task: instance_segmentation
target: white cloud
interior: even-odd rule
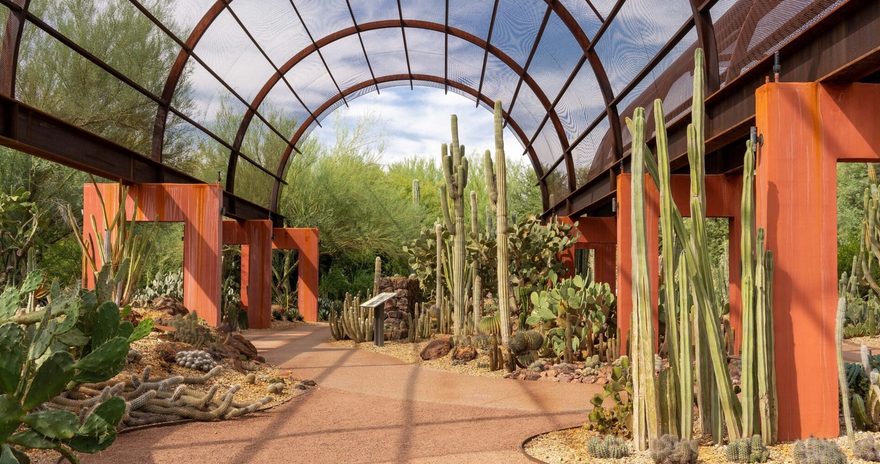
[[[440,144],[450,142],[450,114],[458,115],[460,143],[464,144],[468,153],[481,153],[487,149],[494,150],[493,119],[491,112],[482,107],[475,107],[474,102],[452,92],[446,94],[440,89],[416,86],[414,90],[410,90],[408,85],[382,89],[380,94],[374,92],[349,101],[349,107],[342,106],[325,118],[321,128],[315,128],[312,135],[328,146],[335,142],[337,125],[353,127],[365,117],[375,121],[373,137],[383,140],[384,150],[380,159],[385,165],[415,156],[439,162]],[[505,130],[505,147],[509,157],[518,160],[524,148],[510,130]]]

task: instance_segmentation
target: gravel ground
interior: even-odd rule
[[[880,349],[880,337],[855,337],[844,340],[845,342],[850,343],[856,345],[865,345],[874,350]]]
[[[534,438],[525,445],[526,452],[532,457],[551,464],[576,463],[618,463],[653,464],[648,452],[640,452],[623,459],[598,459],[590,457],[586,449],[586,442],[591,437],[596,436],[595,432],[590,431],[583,427],[578,428],[549,432]],[[727,463],[725,456],[725,446],[700,446],[699,457],[699,463]],[[793,447],[793,443],[784,443],[770,447],[771,453],[769,462],[791,464],[795,463],[791,454]],[[854,459],[847,443],[846,437],[841,437],[836,440],[847,456],[850,463],[855,464],[868,464],[865,460]],[[875,434],[875,438],[880,438],[879,434]]]
[[[422,360],[419,355],[421,351],[430,340],[413,343],[406,342],[386,341],[383,347],[378,347],[372,342],[355,343],[351,340],[331,341],[331,343],[338,346],[351,347],[382,354],[396,358],[408,364],[418,364],[423,367],[469,375],[498,378],[503,378],[505,370],[489,371],[488,367],[489,363],[488,356],[484,353],[479,353],[477,359],[463,364],[453,364],[451,354],[438,359],[427,361]]]

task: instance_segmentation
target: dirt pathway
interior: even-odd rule
[[[313,378],[319,386],[311,392],[273,410],[242,419],[215,423],[197,423],[138,431],[121,435],[115,444],[103,453],[83,459],[87,463],[161,464],[208,463],[403,463],[455,463],[528,462],[518,451],[519,444],[528,436],[551,429],[583,423],[589,398],[600,388],[593,385],[518,381],[470,376],[433,370],[403,363],[397,359],[374,353],[338,347],[328,343],[329,331],[326,325],[304,325],[288,331],[256,331],[246,334],[273,364],[290,370],[296,378]]]

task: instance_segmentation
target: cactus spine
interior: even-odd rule
[[[473,320],[474,332],[476,333],[477,329],[482,318],[482,297],[483,293],[482,286],[482,280],[480,274],[480,265],[478,257],[474,256],[471,266],[471,273],[473,277],[473,291],[472,295],[473,311]],[[477,192],[472,190],[470,194],[471,210],[471,230],[472,236],[475,240],[479,238],[480,233],[479,229]]]
[[[645,450],[649,441],[659,438],[659,430],[657,392],[654,374],[655,368],[653,345],[653,330],[651,316],[651,297],[646,239],[647,232],[645,222],[645,141],[645,117],[643,108],[637,108],[634,115],[631,187],[632,199],[631,217],[633,234],[632,267],[633,304],[632,329],[635,336],[631,338],[634,361],[632,370],[634,394],[633,411],[633,438],[638,450]]]
[[[448,151],[446,143],[441,146],[441,157],[445,183],[440,188],[441,209],[447,229],[453,236],[452,265],[451,273],[452,277],[453,330],[455,339],[459,340],[462,336],[465,323],[465,304],[466,300],[465,277],[465,235],[464,212],[464,194],[468,179],[468,161],[464,154],[464,146],[459,144],[457,115],[451,115],[451,128],[452,142]],[[450,208],[449,199],[453,200],[452,211]]]
[[[503,354],[507,368],[512,370],[513,366],[508,346],[510,335],[510,310],[509,306],[510,294],[509,282],[508,231],[506,164],[503,137],[503,117],[502,102],[496,100],[494,108],[495,165],[493,165],[490,152],[486,151],[484,158],[486,184],[489,195],[489,201],[496,213],[496,241],[497,257],[498,309],[500,321],[500,334]]]

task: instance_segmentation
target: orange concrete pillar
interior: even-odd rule
[[[273,232],[272,246],[277,249],[297,249],[299,253],[298,260],[298,308],[304,320],[313,322],[318,320],[317,304],[318,300],[319,244],[319,233],[317,228],[275,228]]]
[[[572,248],[561,254],[560,258],[572,275],[574,271],[575,252],[579,249],[590,249],[594,251],[594,281],[609,283],[613,292],[616,287],[616,219],[612,217],[582,217],[577,219],[578,240]],[[575,222],[568,217],[559,217],[560,221],[571,224]]]
[[[223,221],[223,237],[225,245],[241,245],[241,273],[240,288],[242,304],[248,312],[248,327],[252,329],[270,328],[271,322],[272,266],[272,248],[271,244],[272,230],[272,223],[268,220],[234,221]]]
[[[220,323],[221,262],[222,250],[222,228],[221,224],[222,188],[215,184],[142,184],[129,187],[126,202],[126,215],[131,221],[184,222],[184,305],[214,326]],[[97,184],[100,196],[94,184],[85,184],[83,188],[84,239],[86,243],[95,244],[95,235],[104,233],[103,216],[101,201],[102,196],[109,216],[115,215],[119,204],[118,198],[120,193],[118,184]],[[88,288],[94,288],[94,280],[90,270],[84,269],[84,285]],[[98,230],[94,230],[90,223],[93,216]]]
[[[766,247],[774,253],[773,299],[776,373],[780,440],[791,440],[810,436],[835,437],[839,435],[837,367],[835,352],[835,317],[838,294],[837,271],[836,161],[877,161],[880,157],[880,118],[876,118],[876,110],[880,105],[880,84],[858,84],[837,86],[814,83],[769,83],[756,90],[756,125],[764,141],[758,156],[756,182],[756,209],[758,226],[767,229]]]
[[[598,282],[608,283],[612,292],[616,292],[616,244],[602,244],[594,246],[594,280]]]

